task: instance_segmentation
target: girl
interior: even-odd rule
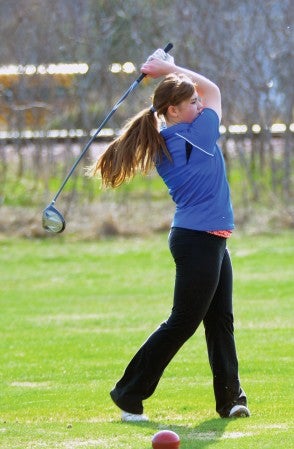
[[[127,179],[132,178],[138,170],[146,174],[154,165],[168,188],[176,207],[175,213],[169,236],[169,247],[175,262],[176,270],[173,306],[170,316],[147,340],[135,355],[110,394],[113,401],[121,410],[123,421],[145,421],[149,419],[143,414],[143,401],[152,395],[166,367],[184,343],[194,334],[200,323],[204,323],[209,360],[213,376],[213,384],[216,403],[216,410],[221,417],[246,417],[250,415],[245,394],[240,385],[234,337],[232,295],[232,268],[226,242],[234,227],[233,214],[223,158],[217,143],[221,113],[221,96],[218,86],[198,73],[175,65],[174,60],[162,50],[158,50],[141,66],[141,72],[153,78],[164,77],[153,93],[153,105],[130,120],[120,136],[111,144],[92,169],[93,176],[100,172],[104,186],[117,187]],[[166,127],[159,131],[159,119],[164,119]]]

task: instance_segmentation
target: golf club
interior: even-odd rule
[[[65,229],[66,223],[61,213],[56,209],[55,204],[56,201],[77,166],[101,130],[126,98],[139,84],[147,74],[142,73],[131,85],[127,90],[117,102],[102,122],[99,127],[91,138],[85,146],[62,183],[61,186],[50,204],[43,210],[42,219],[42,225],[44,229],[50,232],[55,233],[61,233]],[[167,53],[172,49],[173,45],[172,43],[168,43],[164,50]]]

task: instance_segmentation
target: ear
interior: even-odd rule
[[[169,115],[174,118],[176,118],[178,115],[178,110],[177,106],[171,105],[170,105],[167,110],[168,115]]]

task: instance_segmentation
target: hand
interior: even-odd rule
[[[157,51],[153,53],[141,67],[141,72],[153,78],[157,78],[168,74],[174,72],[176,67],[174,63],[174,58],[167,54],[168,58],[165,57],[166,53],[161,49],[159,53],[158,49]]]
[[[158,59],[169,62],[169,63],[174,64],[174,58],[163,50],[164,49],[157,49],[154,53],[147,58],[147,61],[150,61],[154,59]]]

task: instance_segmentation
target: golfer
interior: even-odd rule
[[[153,78],[163,78],[154,91],[152,107],[144,110],[130,120],[120,136],[111,144],[93,167],[92,174],[100,174],[104,186],[116,187],[139,171],[147,173],[154,165],[165,183],[176,206],[175,213],[169,236],[169,245],[176,269],[173,305],[170,316],[155,331],[141,347],[130,362],[121,378],[110,393],[113,401],[121,409],[122,421],[145,421],[149,419],[143,413],[143,401],[152,395],[166,367],[185,342],[193,335],[200,324],[204,324],[209,360],[212,371],[216,410],[222,418],[250,416],[246,396],[240,385],[234,335],[232,297],[232,268],[226,243],[234,228],[233,215],[223,156],[217,144],[221,114],[221,95],[218,87],[207,78],[191,70],[175,65],[173,58],[159,49],[141,66],[141,72]],[[164,120],[164,127],[160,128],[160,122]]]

